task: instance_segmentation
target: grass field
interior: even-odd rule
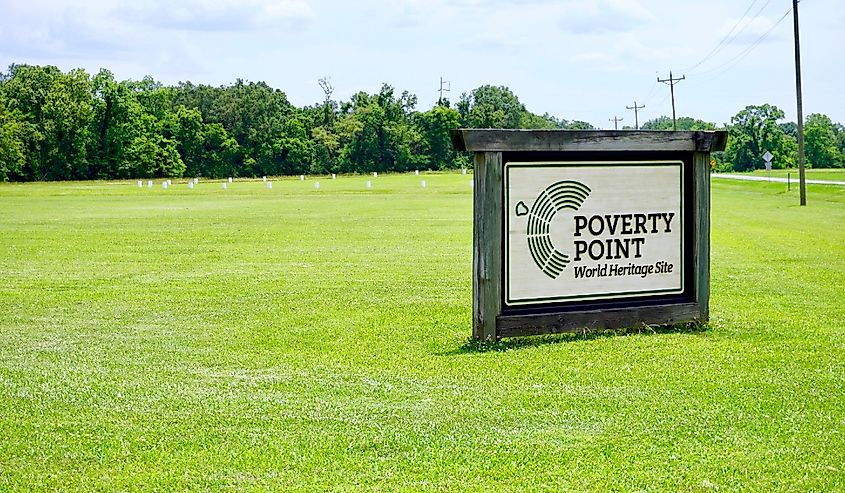
[[[807,179],[814,180],[841,181],[845,181],[845,169],[831,169],[805,169],[805,174]],[[765,177],[767,176],[783,178],[791,177],[797,184],[799,177],[799,169],[773,169],[770,173],[765,170],[755,170],[752,174]]]
[[[365,190],[366,176],[323,180],[318,191],[310,181],[277,180],[270,191],[260,182],[236,182],[225,192],[218,183],[201,182],[194,191],[177,182],[171,190],[136,188],[134,182],[0,184],[0,491],[211,491],[845,491],[845,187],[809,186],[809,207],[799,208],[796,189],[787,195],[782,184],[713,181],[712,323],[704,329],[530,338],[480,346],[469,343],[471,292],[471,192],[466,175],[380,176]]]

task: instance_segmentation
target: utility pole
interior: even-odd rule
[[[635,114],[635,130],[638,130],[638,109],[642,109],[646,107],[644,106],[646,105],[638,106],[635,100],[634,102],[634,106],[632,107],[626,106],[626,109],[633,110],[634,110]]]
[[[806,206],[805,160],[804,149],[803,115],[802,100],[802,91],[800,61],[799,27],[798,6],[798,0],[793,0],[794,36],[795,65],[796,77],[797,109],[798,152],[799,158],[799,176],[800,206]]]
[[[670,90],[672,102],[673,126],[673,130],[677,130],[676,125],[675,99],[674,96],[674,85],[680,81],[685,79],[685,75],[680,77],[682,78],[674,79],[671,71],[668,79],[661,79],[658,77],[657,81],[662,83],[666,83],[670,86]]]
[[[618,118],[615,116],[613,117],[615,118],[607,120],[614,123],[614,129],[617,130],[618,130],[618,122],[623,121],[623,118]]]
[[[444,81],[442,77],[440,77],[440,83],[438,105],[441,105],[443,100],[443,92],[449,92],[450,90],[450,81]],[[444,89],[444,84],[446,84],[446,86]]]
[[[318,83],[325,95],[325,102],[323,110],[324,114],[324,123],[328,125],[331,123],[333,116],[333,110],[331,106],[331,98],[334,88],[328,76],[318,79]]]

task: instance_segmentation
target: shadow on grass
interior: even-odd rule
[[[653,326],[645,325],[637,328],[609,329],[567,333],[506,338],[493,342],[470,339],[460,346],[454,349],[437,354],[443,356],[493,352],[504,352],[512,350],[549,345],[590,341],[600,339],[638,335],[685,334],[697,334],[706,332],[711,329],[711,325],[694,322],[684,324],[660,326]]]

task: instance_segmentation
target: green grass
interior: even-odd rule
[[[466,175],[380,176],[365,190],[366,176],[323,180],[318,192],[310,181],[277,180],[269,191],[259,182],[237,182],[224,192],[218,183],[148,189],[117,182],[0,185],[0,490],[267,491],[845,491],[845,187],[809,186],[809,207],[797,207],[797,191],[787,194],[781,184],[713,181],[712,325],[700,330],[635,331],[616,335],[537,337],[483,346],[469,344],[471,292],[471,192]]]
[[[817,180],[838,181],[845,181],[845,169],[805,169],[805,174],[807,179]],[[799,175],[799,169],[773,169],[770,173],[765,170],[755,170],[752,174],[765,177],[768,176],[782,178],[787,178],[788,174],[797,184]]]

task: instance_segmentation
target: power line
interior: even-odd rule
[[[767,0],[753,15],[736,33],[721,46],[721,48],[718,47],[712,55],[707,56],[700,62],[694,66],[694,68],[700,65],[720,51],[736,41],[740,35],[748,29],[751,25],[751,21],[758,18],[765,8],[770,4],[771,0]],[[691,71],[691,70],[685,71],[693,75],[697,75],[701,73],[708,73],[714,69],[711,69],[706,71],[700,72]],[[737,24],[738,26],[745,17],[745,14],[742,19]]]
[[[736,55],[724,63],[706,71],[699,72],[699,75],[709,74],[718,71],[718,74],[707,80],[713,80],[721,76],[740,62],[743,58],[749,54],[764,41],[767,36],[782,22],[783,22],[792,10],[791,8],[785,12],[781,18],[772,25],[769,29],[747,48]]]
[[[645,97],[641,98],[641,100],[645,103],[643,104],[650,102],[650,99],[654,93],[656,88],[660,85],[656,82],[653,82],[648,93],[647,93]]]
[[[711,51],[695,64],[683,71],[689,72],[696,68],[713,56],[724,46],[726,42],[731,36],[735,30],[742,22],[753,7],[756,4],[757,0],[753,0],[737,22],[733,26],[730,30]]]

